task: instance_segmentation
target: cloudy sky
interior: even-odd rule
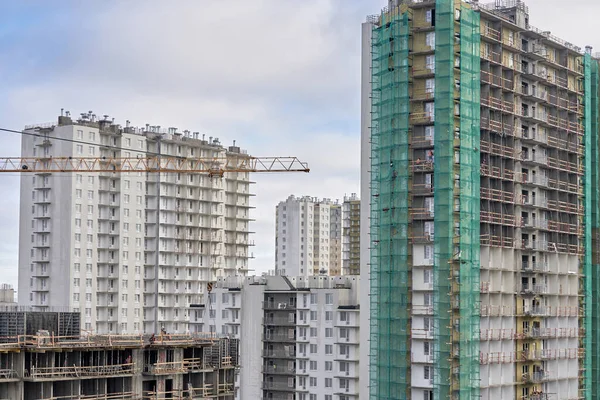
[[[151,0],[21,1],[0,0],[0,126],[19,130],[28,123],[53,121],[63,107],[75,115],[92,109],[97,115],[108,114],[122,124],[128,119],[135,125],[162,125],[197,131],[218,137],[228,146],[233,140],[256,156],[297,156],[311,165],[311,174],[255,175],[255,259],[250,266],[259,273],[274,267],[274,206],[290,194],[337,198],[359,190],[359,131],[360,25],[366,15],[378,12],[387,0],[197,0],[155,1]],[[595,19],[600,15],[600,3],[596,0],[529,0],[531,23],[581,46],[592,44],[600,51]],[[18,181],[17,176],[1,175],[0,180],[0,280],[15,284],[17,279]],[[19,156],[20,136],[3,133],[0,156]]]

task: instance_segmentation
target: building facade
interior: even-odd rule
[[[351,196],[345,196],[342,206],[342,271],[344,275],[360,275],[360,241],[361,237],[360,212],[360,200],[354,192]]]
[[[591,232],[598,227],[598,62],[586,51],[530,25],[528,8],[522,1],[502,0],[490,5],[450,0],[397,0],[363,24],[362,171],[362,196],[370,205],[362,209],[361,221],[369,220],[368,255],[361,264],[371,285],[361,296],[362,301],[370,300],[369,316],[362,319],[370,322],[370,383],[366,399],[511,399],[530,400],[596,398],[598,345],[591,332],[597,331],[597,306],[592,302],[597,276]]]
[[[358,302],[360,277],[336,277],[322,276],[306,277],[264,276],[266,277],[228,278],[219,279],[214,286],[206,304],[201,305],[191,313],[192,330],[224,333],[240,340],[241,370],[238,382],[240,399],[249,399],[346,400],[359,398],[359,351],[360,333],[359,322],[360,308]]]
[[[341,205],[326,198],[322,200],[310,196],[298,197],[292,196],[276,205],[276,275],[296,276],[329,275],[340,275],[342,246],[341,241]]]
[[[199,174],[137,172],[107,173],[38,173],[21,175],[19,279],[19,304],[31,306],[43,311],[49,307],[67,307],[81,311],[83,329],[98,333],[153,333],[164,327],[171,332],[188,331],[189,306],[203,301],[207,283],[221,276],[247,274],[249,254],[250,186],[248,173],[228,173],[222,178]],[[243,159],[248,156],[237,146],[223,147],[218,140],[187,131],[181,133],[175,128],[164,129],[148,126],[144,128],[120,127],[106,117],[99,121],[89,112],[76,120],[67,115],[59,117],[58,123],[28,126],[22,140],[22,155],[50,162],[53,157],[88,157],[101,163],[114,159],[144,157],[148,154],[179,157]]]

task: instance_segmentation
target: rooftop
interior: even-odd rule
[[[75,125],[91,127],[116,135],[121,135],[124,133],[135,134],[153,139],[159,136],[163,141],[176,140],[187,141],[194,145],[211,146],[218,148],[225,148],[217,137],[210,136],[206,139],[206,134],[187,130],[180,131],[175,127],[171,127],[165,128],[159,125],[154,125],[146,124],[143,126],[133,126],[129,120],[126,121],[125,127],[116,123],[114,118],[110,118],[106,113],[101,118],[91,111],[84,113],[80,113],[79,118],[74,119],[69,111],[62,110],[57,122],[48,122],[31,124],[25,126],[24,130],[51,130],[58,126],[66,126]],[[234,153],[247,154],[247,151],[236,146],[236,141],[233,139],[233,145],[228,147],[227,150]]]

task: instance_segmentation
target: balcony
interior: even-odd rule
[[[0,382],[9,382],[14,380],[18,380],[20,379],[19,375],[17,371],[12,369],[0,369]]]
[[[126,364],[93,366],[76,366],[76,365],[64,367],[32,367],[30,373],[26,378],[37,381],[44,380],[67,379],[81,379],[81,377],[99,377],[116,376],[131,375],[135,373],[135,364],[131,363]]]
[[[532,374],[528,373],[524,373],[522,376],[522,381],[526,383],[537,383],[542,382],[549,379],[549,375],[547,372],[537,371]]]
[[[263,382],[263,389],[271,391],[296,391],[295,386],[290,386],[289,383],[283,382]]]
[[[264,374],[283,375],[295,375],[296,373],[296,369],[294,368],[289,368],[281,366],[273,365],[271,366],[264,366],[263,368],[263,372]]]
[[[543,316],[548,314],[546,308],[541,306],[525,306],[527,307],[523,307],[521,311],[520,316]]]
[[[263,357],[268,358],[281,358],[285,359],[289,358],[291,359],[296,358],[296,351],[292,349],[284,350],[286,349],[275,349],[271,350],[265,349],[267,350],[263,350]]]
[[[178,361],[174,362],[170,362],[156,363],[149,365],[145,365],[144,370],[144,374],[159,375],[179,373],[187,372],[187,369],[184,361]]]
[[[296,309],[296,304],[294,303],[282,302],[276,302],[266,301],[264,302],[263,303],[263,309],[266,310],[292,310],[292,311]]]
[[[426,220],[433,219],[434,217],[434,210],[429,208],[414,208],[410,210],[410,216],[412,220]]]
[[[547,293],[547,287],[544,285],[538,285],[540,284],[532,285],[526,284],[522,284],[520,285],[519,286],[519,291],[521,294],[536,295],[543,294]]]
[[[523,261],[521,270],[524,272],[534,272],[532,273],[541,272],[547,272],[549,271],[549,267],[548,263],[542,262],[524,262]]]
[[[288,314],[291,315],[287,317],[279,316],[267,317],[264,321],[265,325],[291,326],[295,326],[296,324],[296,318],[295,314]]]
[[[416,112],[410,114],[410,123],[414,125],[419,125],[430,124],[434,122],[434,113],[430,112]]]
[[[264,334],[263,335],[263,341],[272,342],[295,342],[297,338],[296,338],[295,334],[291,336],[287,334],[274,334],[266,333]]]

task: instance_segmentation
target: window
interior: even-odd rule
[[[93,146],[89,146],[88,152],[90,156],[94,156],[95,154],[95,148]]]
[[[89,139],[90,141],[94,141],[95,139],[95,132],[89,132]]]
[[[340,321],[343,321],[344,322],[348,320],[347,312],[345,311],[343,311],[339,313],[339,317]]]
[[[310,370],[312,371],[316,371],[318,369],[317,366],[317,361],[310,361]]]
[[[340,338],[349,338],[349,330],[346,328],[340,328],[339,335],[340,333]]]
[[[431,71],[434,72],[435,70],[435,55],[427,55],[426,58],[426,68]]]
[[[317,328],[313,327],[311,327],[310,330],[310,337],[317,337]]]
[[[317,304],[317,295],[316,293],[312,293],[311,296],[311,304]]]
[[[77,199],[81,199],[82,197],[82,190],[80,189],[76,189],[76,197]]]
[[[426,341],[426,342],[423,343],[424,347],[424,355],[429,356],[431,353],[431,342]]]
[[[83,145],[77,145],[76,147],[76,151],[78,155],[82,155],[83,153]]]
[[[327,293],[326,296],[326,304],[329,305],[333,304],[333,294],[331,293]]]
[[[326,311],[325,314],[325,320],[328,321],[332,321],[333,319],[333,312],[331,311]]]
[[[331,361],[325,361],[325,370],[328,371],[332,371],[333,369],[333,362]]]
[[[83,131],[81,130],[77,130],[77,139],[83,139]]]
[[[429,366],[424,366],[424,379],[427,380],[433,379],[432,378],[432,374],[431,367]]]
[[[325,328],[325,336],[326,338],[330,338],[333,337],[333,328]]]
[[[325,353],[326,355],[330,355],[333,354],[333,346],[331,345],[325,345]]]
[[[327,388],[331,388],[332,386],[332,378],[325,378],[325,387]]]
[[[433,324],[430,317],[425,317],[423,318],[424,324],[424,330],[427,331],[432,331],[433,329]]]
[[[315,377],[310,377],[310,386],[312,387],[316,387],[317,385],[317,378]]]
[[[93,205],[88,205],[87,210],[88,210],[88,214],[91,214],[89,215],[93,214]]]
[[[316,321],[317,319],[317,311],[310,311],[310,320],[312,321]]]
[[[90,201],[91,200],[94,198],[94,192],[90,190],[89,189],[87,197]]]
[[[229,300],[229,298],[228,293],[223,293],[222,296],[222,303],[227,304]]]
[[[423,275],[424,279],[424,283],[427,284],[431,283],[432,281],[432,271],[430,270],[424,270]]]
[[[310,353],[312,354],[316,354],[318,349],[318,348],[317,344],[310,344]]]
[[[432,294],[430,293],[424,293],[424,306],[428,307],[432,305]]]
[[[430,47],[431,48],[435,48],[435,32],[428,32],[426,35],[426,45]]]

